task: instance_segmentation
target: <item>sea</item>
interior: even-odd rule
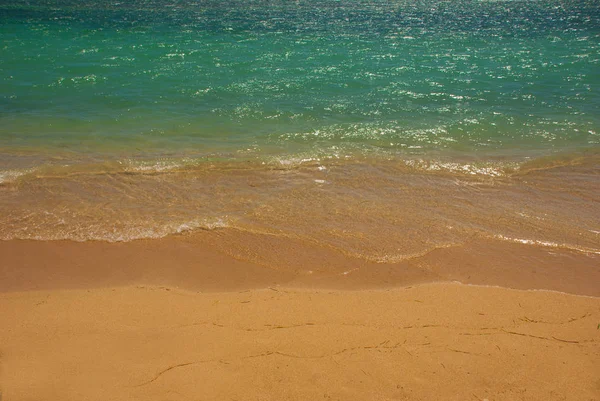
[[[596,0],[219,0],[3,0],[0,4],[0,239],[128,242],[207,232],[217,238],[224,229],[306,241],[361,259],[385,263],[421,256],[436,249],[463,246],[479,239],[578,254],[597,266],[600,258],[600,2]]]

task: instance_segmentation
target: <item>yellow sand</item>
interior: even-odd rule
[[[221,293],[198,293],[163,287],[135,286],[99,289],[57,290],[34,292],[7,292],[0,295],[0,387],[3,401],[212,400],[600,400],[600,299],[545,291],[524,291],[453,284],[428,284],[404,289],[361,291],[289,290],[281,288]]]

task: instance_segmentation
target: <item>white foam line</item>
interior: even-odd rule
[[[566,244],[560,244],[552,242],[536,240],[513,238],[502,235],[495,235],[494,238],[506,241],[524,244],[529,245],[535,245],[552,248],[565,249],[576,251],[583,253],[594,254],[600,255],[600,250],[593,249],[582,247],[571,246]]]
[[[0,171],[0,184],[11,182],[15,181],[18,177],[25,175],[31,172],[32,170],[33,169],[28,169],[26,170],[8,170]]]

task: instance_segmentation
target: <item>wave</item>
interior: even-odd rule
[[[118,158],[107,156],[103,159],[87,159],[83,157],[65,162],[50,162],[41,157],[38,163],[32,162],[30,167],[0,170],[0,184],[7,184],[23,179],[67,178],[77,176],[110,174],[149,175],[188,173],[237,169],[252,171],[279,169],[288,170],[313,168],[323,171],[333,167],[342,168],[346,165],[367,164],[376,164],[397,169],[399,173],[406,172],[421,172],[431,174],[451,174],[464,177],[500,178],[505,177],[516,177],[564,167],[585,167],[596,170],[600,165],[600,147],[535,157],[508,157],[498,153],[473,157],[471,153],[452,153],[418,157],[398,151],[374,148],[362,149],[353,147],[333,146],[332,147],[286,153],[266,153],[259,150],[224,154],[220,153],[195,156],[153,156]]]
[[[24,176],[31,173],[34,169],[26,169],[22,170],[8,170],[0,171],[0,185],[11,183],[17,180],[19,177]]]
[[[570,244],[562,243],[558,243],[550,241],[538,240],[533,239],[513,238],[499,234],[492,237],[493,238],[499,240],[516,243],[550,248],[562,249],[567,250],[574,251],[586,254],[591,254],[600,255],[600,249],[579,246]]]
[[[435,249],[451,247],[482,237],[541,247],[572,250],[588,254],[599,255],[597,230],[598,200],[597,165],[579,160],[559,175],[553,168],[538,168],[556,163],[538,163],[535,175],[523,176],[519,162],[512,160],[458,160],[447,157],[434,160],[419,159],[367,157],[361,154],[346,158],[326,158],[300,154],[273,157],[233,159],[181,157],[131,158],[99,162],[46,165],[32,169],[12,170],[0,187],[0,240],[18,239],[122,242],[165,237],[198,231],[233,228],[298,238],[376,263],[395,263],[420,257]]]
[[[524,161],[514,172],[514,175],[525,175],[544,171],[569,167],[585,167],[597,170],[600,166],[600,147],[594,147],[581,150],[563,151],[550,155],[545,155]]]
[[[77,242],[100,241],[112,243],[133,241],[147,239],[159,239],[174,235],[178,235],[196,231],[211,231],[229,227],[228,215],[223,217],[194,219],[187,221],[150,225],[133,224],[116,230],[110,223],[104,226],[100,225],[66,225],[65,220],[59,219],[58,224],[40,224],[39,229],[29,231],[17,229],[13,231],[0,231],[0,240],[28,240],[51,241],[69,240]]]

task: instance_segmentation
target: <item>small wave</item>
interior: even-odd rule
[[[30,169],[26,169],[28,170],[8,170],[0,171],[0,185],[8,183],[13,182],[22,176],[30,173],[34,170]]]
[[[171,171],[178,169],[190,164],[189,161],[186,163],[187,160],[182,161],[168,160],[146,161],[139,161],[127,160],[124,162],[120,162],[120,164],[125,164],[124,171],[128,172],[157,173]]]
[[[199,230],[204,230],[209,231],[230,227],[226,217],[222,218],[207,219],[194,219],[186,222],[167,224],[163,226],[154,228],[141,228],[129,230],[120,234],[106,233],[100,233],[92,238],[85,238],[85,233],[81,241],[92,240],[98,240],[110,242],[129,242],[144,239],[157,239],[166,237],[172,235],[182,234]]]
[[[20,177],[33,174],[33,178],[37,179],[54,178],[62,178],[67,179],[79,176],[95,176],[107,174],[117,174],[121,173],[134,174],[145,174],[174,172],[198,165],[199,161],[197,159],[187,158],[179,159],[175,158],[173,159],[137,160],[131,159],[96,161],[78,161],[67,164],[43,163],[32,168],[20,170],[15,169],[0,171],[0,184],[12,182]]]
[[[510,171],[518,167],[518,163],[496,163],[492,162],[484,163],[471,163],[449,162],[431,160],[417,159],[407,160],[404,162],[407,166],[417,170],[421,170],[431,172],[445,172],[476,176],[483,176],[496,178],[506,176],[508,171]]]
[[[361,259],[370,262],[380,264],[395,264],[407,261],[421,258],[437,250],[458,247],[465,244],[462,242],[454,242],[450,243],[440,243],[430,246],[425,249],[413,253],[395,254],[385,254],[375,253],[371,254],[367,253],[350,251],[346,249],[333,246],[332,247],[345,255],[352,258]]]
[[[28,240],[51,241],[69,240],[77,242],[96,241],[103,241],[111,243],[122,242],[129,242],[137,240],[150,239],[158,239],[167,237],[173,235],[183,234],[199,230],[213,231],[218,229],[230,227],[231,222],[228,216],[213,218],[194,219],[186,222],[175,222],[154,227],[132,226],[126,229],[122,230],[111,229],[110,227],[73,227],[66,229],[57,229],[55,224],[50,231],[44,232],[37,226],[34,232],[25,231],[0,233],[0,240]]]
[[[222,228],[225,228],[230,226],[226,219],[227,218],[217,218],[215,219],[208,219],[194,220],[189,222],[183,223],[178,225],[174,231],[176,233],[182,233],[199,229],[208,230],[214,230]]]
[[[320,159],[315,157],[287,157],[283,158],[279,157],[275,159],[275,164],[285,168],[292,168],[300,166],[304,164],[316,163],[320,161]]]
[[[589,166],[596,168],[600,162],[600,149],[587,149],[589,150],[569,153],[562,153],[554,155],[538,157],[524,163],[516,171],[517,174],[524,175],[536,172],[566,167]]]
[[[532,245],[560,249],[565,249],[583,253],[588,254],[593,254],[600,255],[600,250],[596,249],[566,244],[562,244],[549,241],[535,240],[529,239],[515,238],[502,235],[494,235],[493,238],[504,241],[523,244],[528,245]]]

